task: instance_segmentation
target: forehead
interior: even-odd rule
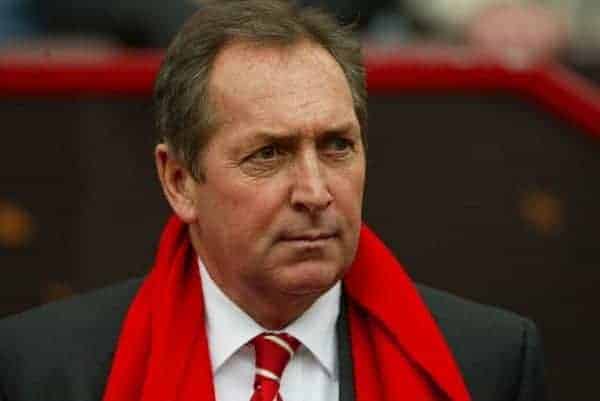
[[[224,48],[215,60],[209,88],[212,101],[222,124],[253,123],[270,125],[271,129],[301,129],[308,125],[329,122],[333,120],[355,118],[351,92],[342,69],[332,56],[320,46],[307,42],[302,42],[289,46],[266,47],[244,42],[236,42]]]

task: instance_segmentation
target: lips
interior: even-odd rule
[[[307,231],[309,232],[289,233],[284,234],[281,238],[282,241],[286,241],[293,242],[291,241],[306,242],[314,242],[331,239],[337,236],[337,231]]]

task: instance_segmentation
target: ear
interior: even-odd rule
[[[159,179],[164,193],[173,210],[183,222],[190,224],[196,221],[197,217],[196,201],[196,189],[199,184],[189,171],[178,158],[175,157],[168,145],[161,143],[156,146],[155,151],[155,161]]]

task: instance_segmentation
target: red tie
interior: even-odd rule
[[[287,364],[300,344],[298,340],[288,334],[282,333],[264,333],[251,340],[255,348],[256,362],[254,393],[249,401],[283,401],[279,393],[280,379]]]

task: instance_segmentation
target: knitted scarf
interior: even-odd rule
[[[373,233],[363,225],[356,257],[344,279],[344,290],[347,296],[350,334],[354,369],[356,401],[396,401],[400,400],[421,401],[471,401],[464,382],[447,345],[412,283],[391,253]],[[123,325],[105,392],[103,401],[189,401],[194,400],[215,401],[212,372],[205,329],[204,304],[196,257],[190,242],[186,225],[176,217],[172,217],[163,232],[154,267],[143,283],[130,307]]]

